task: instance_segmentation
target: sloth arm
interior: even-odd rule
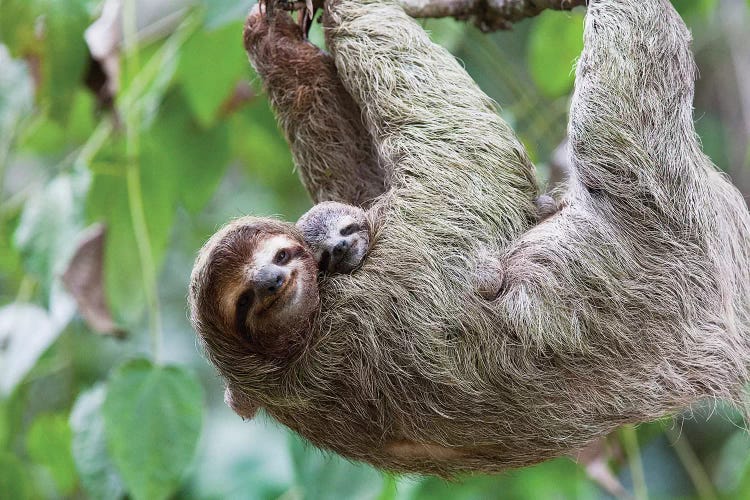
[[[737,313],[726,311],[732,301],[747,312],[747,286],[740,283],[747,278],[749,217],[743,200],[734,187],[721,177],[700,149],[693,127],[692,107],[695,67],[689,47],[690,35],[682,20],[667,0],[591,0],[587,16],[584,49],[578,65],[569,126],[573,160],[569,188],[562,211],[521,236],[499,260],[503,274],[498,304],[516,330],[532,345],[564,352],[596,340],[619,352],[658,352],[660,340],[681,342],[679,331],[696,331],[713,325],[729,325]],[[715,355],[709,346],[703,354],[708,359]],[[697,337],[696,353],[704,348]]]
[[[248,17],[244,35],[245,46],[251,61],[267,90],[271,104],[289,144],[303,183],[314,202],[335,201],[364,207],[385,191],[387,180],[378,160],[369,134],[363,125],[358,107],[340,83],[332,57],[305,40],[301,29],[287,13],[276,7],[270,19],[260,12],[257,3]]]
[[[538,194],[533,165],[511,129],[498,115],[494,104],[477,86],[463,68],[447,50],[431,42],[424,30],[393,1],[331,0],[325,6],[324,23],[328,45],[333,54],[341,81],[362,110],[365,124],[373,137],[392,180],[391,213],[407,214],[409,226],[419,234],[440,236],[449,245],[461,245],[460,240],[470,242],[484,239],[493,246],[500,247],[526,230],[537,219],[533,201]]]
[[[619,222],[636,214],[664,223],[683,225],[692,223],[697,208],[707,204],[705,189],[715,168],[703,154],[693,126],[692,107],[696,69],[690,49],[691,34],[668,0],[592,0],[588,8],[583,51],[577,66],[576,87],[571,105],[569,131],[573,167],[570,196],[594,202],[603,216],[613,215]]]

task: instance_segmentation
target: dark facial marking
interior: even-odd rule
[[[248,313],[254,302],[255,298],[254,290],[251,287],[241,294],[237,300],[236,307],[236,311],[235,324],[237,333],[248,341],[252,340],[249,330],[246,325],[247,317]]]
[[[356,223],[352,223],[341,229],[340,234],[342,236],[348,236],[355,233],[356,232],[360,231],[361,229],[360,225]]]
[[[318,265],[320,271],[323,272],[327,271],[330,264],[331,256],[330,252],[326,250],[322,253],[322,255],[320,260],[319,267]]]

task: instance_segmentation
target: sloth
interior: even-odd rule
[[[254,218],[238,219],[219,231],[201,250],[192,273],[189,297],[192,321],[206,354],[226,382],[228,404],[243,417],[253,416],[258,408],[321,448],[389,470],[450,476],[465,471],[492,472],[529,465],[583,448],[620,425],[662,418],[699,400],[722,398],[740,404],[750,373],[750,215],[741,195],[702,152],[692,122],[694,67],[687,28],[667,0],[590,0],[570,115],[571,173],[561,204],[548,216],[540,218],[534,202],[540,198],[532,164],[508,125],[460,65],[392,0],[327,0],[322,18],[330,55],[313,47],[287,13],[251,11],[245,30],[245,47],[265,86],[307,188],[315,201],[331,200],[364,208],[369,230],[369,251],[354,274],[318,275],[315,258],[293,224]],[[244,316],[243,292],[255,288],[254,273],[287,248],[293,253],[281,278],[294,277],[278,300],[250,304]]]
[[[317,204],[302,216],[296,224],[301,233],[306,244],[312,253],[321,272],[330,274],[343,273],[350,273],[360,266],[369,248],[369,228],[365,212],[362,208],[337,202],[328,201]]]

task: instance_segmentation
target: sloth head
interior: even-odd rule
[[[256,389],[259,395],[267,393],[261,385],[275,372],[283,371],[308,342],[312,324],[319,308],[316,262],[294,225],[270,219],[246,217],[231,222],[214,234],[201,250],[192,271],[189,297],[191,320],[208,356],[231,387],[240,387],[246,400]]]
[[[352,272],[361,265],[369,249],[370,238],[369,227],[365,212],[362,208],[337,202],[327,201],[318,204],[313,207],[299,219],[296,225],[301,232],[306,243],[317,262],[320,272],[332,274]]]

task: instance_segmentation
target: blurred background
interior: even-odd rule
[[[738,412],[714,401],[670,420],[619,430],[579,465],[565,458],[502,475],[461,477],[449,482],[434,478],[394,476],[317,451],[263,415],[245,423],[224,405],[222,384],[199,350],[186,311],[187,282],[198,247],[225,221],[243,214],[276,215],[293,221],[310,206],[260,85],[247,61],[241,42],[242,22],[253,1],[235,0],[89,0],[0,0],[0,498],[358,498],[385,499],[458,498],[605,498],[632,495],[642,498],[750,498],[750,441]],[[564,139],[575,61],[582,46],[583,10],[548,13],[516,25],[512,31],[487,34],[453,20],[421,21],[433,38],[453,52],[482,87],[498,103],[537,163],[541,180],[556,179],[564,166],[555,152]],[[682,0],[673,2],[693,32],[700,77],[696,89],[695,120],[706,153],[750,196],[750,0]],[[316,24],[310,37],[321,45],[320,27]]]

